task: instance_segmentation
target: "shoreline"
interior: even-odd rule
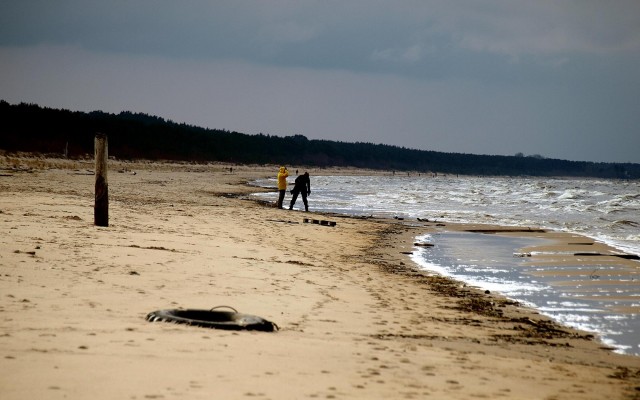
[[[547,318],[500,296],[489,295],[453,280],[420,271],[408,256],[420,228],[390,220],[365,219],[279,210],[240,198],[257,189],[243,185],[249,178],[273,175],[271,167],[232,166],[235,174],[225,173],[225,166],[134,165],[116,164],[109,177],[112,196],[112,225],[107,229],[92,226],[92,175],[80,174],[88,168],[44,170],[0,179],[1,254],[0,364],[7,373],[0,380],[0,393],[7,399],[34,397],[61,398],[221,398],[462,398],[479,397],[580,399],[637,397],[640,380],[640,358],[611,353],[587,334],[552,323]],[[208,308],[222,304],[275,321],[282,329],[274,334],[220,331],[144,321],[145,313],[162,308]],[[302,223],[305,215],[336,220],[336,228]],[[432,229],[460,229],[454,223]]]
[[[591,333],[601,342],[614,349],[616,353],[640,356],[637,332],[637,293],[640,288],[638,280],[640,266],[637,261],[620,255],[614,248],[579,234],[533,229],[529,231],[520,229],[462,226],[454,229],[448,228],[428,234],[431,247],[419,247],[412,260],[428,271],[434,271],[477,287],[514,300],[547,316],[560,325]],[[483,249],[476,248],[466,249],[471,241]]]
[[[351,177],[338,175],[330,178],[316,174],[314,184],[327,190],[314,200],[318,201],[316,208],[328,212],[334,211],[360,216],[392,217],[409,221],[439,220],[461,224],[471,224],[478,223],[505,226],[536,226],[543,229],[585,235],[604,243],[640,260],[640,246],[632,226],[637,224],[633,206],[639,182],[625,183],[612,180],[590,182],[586,179],[545,178],[500,176],[494,177],[467,176],[438,178],[414,176],[408,177],[376,176],[369,174],[355,181],[353,193],[341,193],[340,186],[349,186],[354,182]],[[369,202],[368,195],[376,190],[377,185],[384,185],[386,194]],[[460,195],[447,200],[446,193],[460,191]],[[260,181],[258,185],[270,185],[269,181]],[[258,193],[257,197],[266,198],[267,195]],[[467,197],[463,193],[474,193]]]

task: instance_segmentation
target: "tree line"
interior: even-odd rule
[[[520,153],[514,156],[482,155],[451,153],[412,149],[396,146],[358,142],[353,143],[324,140],[310,140],[301,135],[283,137],[263,134],[251,135],[233,131],[203,128],[182,123],[178,123],[155,116],[124,111],[116,115],[100,111],[84,112],[48,108],[24,103],[13,105],[0,99],[0,149],[11,152],[20,151],[64,155],[70,158],[82,158],[93,154],[94,138],[97,131],[109,136],[109,155],[126,160],[141,159],[203,162],[218,161],[242,164],[295,164],[321,167],[332,166],[343,166],[402,171],[434,172],[451,174],[533,176],[562,176],[640,179],[640,163],[599,163],[548,159],[538,156],[524,156]]]

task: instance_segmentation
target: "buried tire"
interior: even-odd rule
[[[274,323],[257,316],[239,313],[233,308],[225,306],[215,307],[209,310],[195,309],[172,309],[155,311],[147,314],[146,320],[150,322],[170,322],[215,329],[232,330],[249,330],[271,332],[278,330],[278,326]],[[234,311],[214,311],[222,307],[229,308]]]

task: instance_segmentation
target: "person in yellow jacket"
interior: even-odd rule
[[[279,199],[278,197],[277,207],[281,209],[283,208],[283,203],[287,186],[286,178],[289,176],[287,168],[281,165],[279,172],[277,176],[278,181]]]

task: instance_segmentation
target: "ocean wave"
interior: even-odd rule
[[[614,221],[611,225],[611,227],[622,226],[640,227],[640,223],[634,221],[628,220],[616,220],[618,221]]]
[[[558,199],[565,200],[573,200],[580,199],[584,198],[587,193],[585,190],[577,189],[568,189],[563,192],[559,197],[558,195]]]

